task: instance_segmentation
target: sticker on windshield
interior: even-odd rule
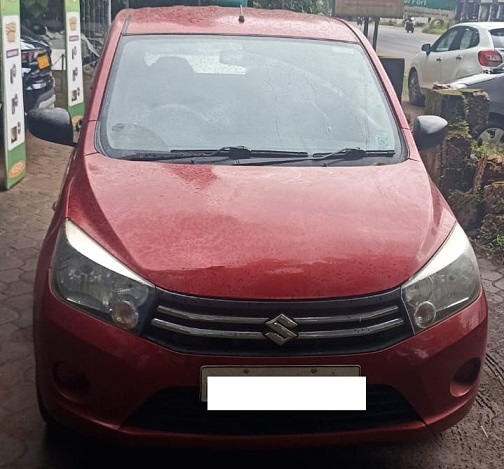
[[[376,143],[378,148],[388,148],[389,146],[388,140],[386,137],[382,136],[377,136],[376,139]]]

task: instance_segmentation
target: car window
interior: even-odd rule
[[[464,29],[460,37],[459,47],[458,48],[462,50],[478,46],[479,40],[479,34],[477,30],[470,28],[464,28]]]
[[[246,37],[186,36],[152,36],[130,36],[123,38],[113,66],[100,119],[102,147],[113,157],[132,151],[166,151],[192,149],[218,149],[225,146],[244,146],[252,150],[331,152],[347,147],[401,151],[401,145],[396,122],[376,74],[361,45],[315,40]]]
[[[453,28],[446,32],[435,42],[433,46],[432,51],[437,52],[445,52],[449,50],[454,50],[451,47],[452,43],[456,38],[459,32],[459,28]]]
[[[504,48],[504,28],[500,29],[495,29],[490,31],[494,47],[497,48]]]

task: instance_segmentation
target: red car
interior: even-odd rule
[[[42,139],[74,146],[59,200],[39,257],[34,294],[34,336],[37,390],[41,412],[47,422],[122,443],[215,448],[265,448],[296,447],[418,438],[442,431],[460,421],[469,412],[477,394],[487,339],[487,305],[475,256],[469,240],[427,173],[418,151],[443,142],[447,122],[438,116],[418,116],[411,130],[381,62],[362,32],[339,19],[291,12],[249,8],[176,6],[156,9],[121,10],[109,32],[77,143],[68,113],[64,109],[33,110],[27,119],[31,132]]]

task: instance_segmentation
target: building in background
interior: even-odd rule
[[[464,21],[504,21],[504,0],[457,0],[455,16],[455,20],[459,22]]]

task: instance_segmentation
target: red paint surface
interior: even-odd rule
[[[309,298],[351,296],[390,289],[405,281],[425,264],[446,237],[453,225],[455,219],[430,182],[421,163],[409,160],[397,165],[353,167],[307,167],[179,165],[163,163],[125,162],[95,154],[80,160],[76,179],[69,194],[68,216],[103,246],[139,274],[158,285],[169,290],[207,296],[247,298]]]

